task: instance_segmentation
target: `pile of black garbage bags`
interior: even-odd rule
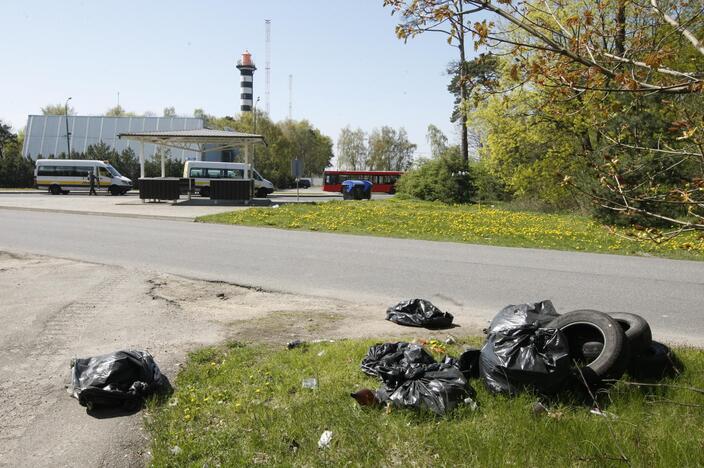
[[[527,391],[543,395],[552,395],[570,388],[595,388],[611,385],[627,372],[633,380],[652,381],[679,374],[682,365],[667,345],[653,341],[649,324],[640,315],[625,313],[605,313],[594,310],[578,310],[559,315],[550,301],[507,306],[496,315],[485,331],[486,339],[481,349],[467,349],[457,359],[447,356],[439,363],[421,346],[413,343],[388,343],[372,346],[360,366],[367,375],[378,377],[384,385],[374,393],[374,402],[408,408],[427,409],[441,416],[463,402],[474,402],[475,390],[468,384],[471,378],[480,378],[490,393],[512,395]],[[415,326],[423,318],[451,317],[423,299],[403,302],[387,311],[387,319],[397,318],[396,313],[411,313],[415,319],[407,321]]]

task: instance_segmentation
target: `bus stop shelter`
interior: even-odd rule
[[[221,130],[201,129],[185,130],[142,132],[120,133],[117,138],[141,142],[139,158],[140,166],[140,177],[145,178],[145,172],[144,144],[149,143],[165,147],[199,152],[201,161],[206,152],[221,151],[239,148],[243,149],[244,155],[244,161],[247,165],[244,176],[245,180],[250,178],[252,146],[259,144],[266,145],[264,137],[260,135]],[[161,160],[161,177],[165,177],[165,159],[162,153]]]

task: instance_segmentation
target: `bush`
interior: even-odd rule
[[[509,201],[513,198],[506,187],[505,183],[496,175],[491,172],[486,161],[479,161],[470,164],[470,169],[475,190],[475,200],[482,202]]]
[[[441,201],[447,203],[468,203],[474,194],[474,187],[469,167],[465,164],[459,156],[452,154],[446,154],[435,159],[422,161],[417,167],[406,172],[396,183],[396,190],[398,194],[428,201]]]
[[[0,161],[0,187],[10,187],[14,188],[23,187],[32,187],[34,184],[34,163],[31,159],[25,158],[17,152],[13,152],[4,156]]]

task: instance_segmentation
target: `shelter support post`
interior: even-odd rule
[[[161,177],[164,178],[165,176],[165,151],[161,151]]]
[[[144,149],[144,141],[141,141],[140,148],[139,160],[140,166],[140,178],[144,178],[145,176],[145,170]]]
[[[250,179],[251,177],[250,146],[247,142],[244,146],[245,165],[245,171],[244,178],[246,179]]]

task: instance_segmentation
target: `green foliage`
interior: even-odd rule
[[[432,124],[427,126],[426,139],[431,149],[431,157],[435,158],[445,153],[448,149],[448,139],[439,128]]]
[[[388,126],[383,126],[379,129],[373,129],[369,137],[367,167],[371,170],[404,171],[411,166],[413,159],[413,154],[417,146],[409,141],[406,130],[402,127],[398,131]]]
[[[500,184],[516,197],[534,199],[556,208],[575,208],[577,203],[569,189],[561,183],[565,176],[580,178],[586,173],[587,163],[577,134],[580,123],[551,118],[534,109],[539,101],[538,96],[529,91],[518,90],[508,94],[508,99],[491,98],[477,108],[471,117],[475,125],[482,125],[486,135],[485,145],[480,149],[480,155],[485,168],[485,173],[497,176]]]
[[[50,104],[45,106],[41,108],[42,115],[64,115],[68,112],[68,115],[75,115],[75,110],[72,106],[68,106],[68,108],[63,104],[57,103],[59,104]]]
[[[31,187],[34,182],[34,163],[31,159],[22,157],[22,145],[23,139],[12,132],[10,126],[0,121],[0,187]]]
[[[170,106],[172,107],[165,107],[163,110],[163,117],[176,117],[176,111],[174,106]]]
[[[228,116],[221,118],[210,116],[197,109],[198,114],[206,120],[206,127],[220,129],[228,129],[248,133],[255,133],[264,136],[267,143],[267,147],[257,146],[253,155],[254,167],[266,178],[274,183],[278,187],[288,187],[293,181],[290,170],[292,160],[298,157],[304,160],[304,172],[306,176],[320,174],[328,167],[332,158],[332,140],[306,120],[298,121],[289,120],[275,123],[264,113],[256,110],[256,130],[255,128],[255,112],[244,112],[236,118]],[[243,155],[238,155],[238,161],[243,160]]]
[[[414,168],[403,174],[396,184],[396,190],[399,195],[403,195],[427,201],[439,201],[447,203],[467,203],[473,197],[474,191],[470,169],[460,157],[456,147],[449,151],[435,159],[422,161]]]
[[[473,184],[475,188],[475,201],[482,202],[510,201],[512,197],[502,180],[492,172],[486,160],[482,160],[474,162],[470,162],[470,168]]]
[[[127,112],[124,108],[119,105],[115,105],[117,106],[111,108],[106,111],[104,115],[106,116],[113,117],[123,117],[136,116],[137,114],[133,112]]]
[[[366,143],[366,134],[360,127],[353,131],[348,125],[340,131],[337,143],[337,150],[338,166],[343,169],[350,170],[365,170],[367,163],[368,149]]]

